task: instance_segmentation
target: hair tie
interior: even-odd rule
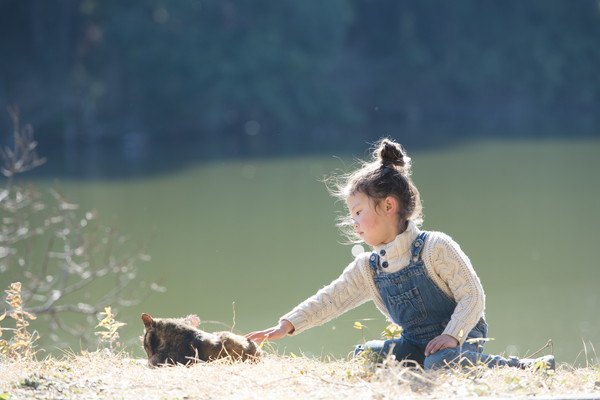
[[[382,165],[381,170],[381,176],[384,176],[392,172],[393,169],[386,165]]]

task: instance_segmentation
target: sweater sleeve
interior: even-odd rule
[[[290,321],[294,327],[292,334],[296,334],[313,327],[321,325],[342,314],[356,307],[370,299],[368,285],[363,274],[360,269],[360,265],[363,257],[359,256],[353,262],[349,264],[338,278],[301,303],[288,313],[281,317],[280,320],[284,319]]]
[[[456,242],[447,235],[438,233],[432,237],[430,250],[426,256],[425,262],[431,262],[432,269],[442,283],[446,285],[457,304],[449,322],[443,333],[458,339],[459,343],[463,343],[471,329],[475,326],[484,313],[485,305],[485,295],[480,281],[469,259]]]

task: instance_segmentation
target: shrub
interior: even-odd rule
[[[158,285],[145,283],[138,278],[138,265],[149,259],[141,247],[131,243],[127,238],[115,229],[102,223],[95,210],[84,210],[56,190],[50,189],[48,193],[41,193],[31,184],[20,184],[14,179],[18,174],[39,166],[45,161],[36,154],[36,146],[30,126],[20,127],[18,109],[9,109],[14,126],[12,147],[6,147],[0,151],[3,162],[2,174],[5,178],[4,186],[0,186],[0,273],[6,282],[21,282],[21,300],[23,315],[43,317],[51,332],[49,336],[55,341],[65,341],[57,332],[66,332],[78,338],[86,346],[94,336],[93,328],[97,323],[96,316],[108,306],[125,307],[137,304],[143,292],[149,289],[162,290]],[[8,314],[17,312],[13,309]]]

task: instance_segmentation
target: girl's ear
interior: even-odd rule
[[[391,196],[387,196],[383,201],[383,210],[384,210],[386,214],[390,214],[390,215],[398,213],[399,207],[398,201],[395,197]]]

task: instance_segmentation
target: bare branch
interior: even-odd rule
[[[36,151],[37,143],[33,138],[33,129],[30,125],[26,125],[22,128],[20,122],[20,115],[19,108],[15,106],[9,106],[7,109],[13,124],[13,148],[5,148],[0,150],[0,155],[3,159],[4,165],[2,169],[2,174],[8,178],[10,184],[15,174],[26,172],[43,164],[46,160],[38,156]]]
[[[41,194],[35,191],[33,186],[21,186],[13,184],[14,175],[28,170],[44,162],[36,153],[37,144],[33,139],[31,127],[20,125],[18,108],[10,108],[9,112],[13,121],[14,146],[0,149],[0,155],[3,161],[2,172],[6,179],[4,187],[0,186],[0,270],[4,277],[10,277],[22,282],[23,311],[39,315],[46,320],[45,326],[50,328],[57,338],[67,333],[86,341],[93,338],[93,326],[97,321],[93,317],[106,306],[128,307],[139,303],[142,294],[137,295],[136,289],[142,289],[144,283],[136,279],[138,272],[138,265],[148,257],[129,243],[117,230],[98,221],[94,210],[83,212],[77,204],[68,200],[65,195],[54,190]],[[114,282],[107,293],[93,295],[83,303],[80,299],[83,289],[90,289],[85,293],[99,293],[93,289],[109,282]],[[83,329],[77,329],[65,323],[64,317],[66,313],[75,314]],[[143,289],[147,291],[156,286],[152,284]]]

